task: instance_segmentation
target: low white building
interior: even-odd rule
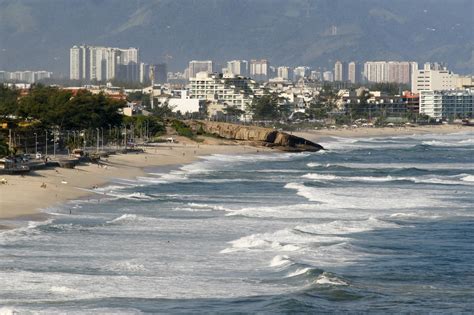
[[[180,112],[183,114],[190,113],[194,113],[203,111],[205,103],[204,101],[197,99],[193,99],[188,96],[188,92],[185,90],[180,91],[180,98],[168,98],[168,104],[170,108],[171,108],[173,112]]]

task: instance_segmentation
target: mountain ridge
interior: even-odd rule
[[[335,60],[412,60],[420,62],[431,61],[446,62],[452,70],[462,73],[474,73],[474,23],[472,18],[474,0],[453,0],[449,2],[434,0],[419,0],[414,3],[407,0],[384,1],[368,0],[351,1],[345,0],[176,0],[139,0],[133,1],[99,0],[66,1],[46,0],[0,0],[0,70],[44,69],[67,75],[69,67],[69,48],[75,44],[103,45],[118,47],[139,47],[142,61],[153,63],[163,61],[166,55],[173,57],[169,61],[171,70],[182,70],[190,59],[212,59],[220,63],[234,59],[268,58],[273,65],[325,67],[331,69]]]

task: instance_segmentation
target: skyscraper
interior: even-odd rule
[[[367,82],[378,83],[388,82],[388,77],[387,62],[383,61],[379,61],[375,62],[366,62],[364,65],[364,78]]]
[[[165,63],[154,64],[155,74],[155,82],[161,84],[166,83],[167,81],[167,64]]]
[[[398,61],[379,61],[375,62],[366,62],[364,65],[364,76],[365,80],[369,82],[380,83],[384,83],[388,82],[393,83],[410,84],[414,65],[417,67],[416,63],[409,62],[403,61],[402,62]]]
[[[70,80],[89,80],[90,72],[90,51],[89,46],[83,45],[81,46],[73,46],[70,50]]]
[[[211,60],[201,61],[195,60],[193,60],[189,62],[189,68],[188,66],[189,72],[189,78],[195,78],[197,73],[202,72],[207,72],[208,74],[212,74],[213,72],[213,63]]]
[[[256,80],[266,80],[268,79],[269,71],[270,64],[269,64],[268,60],[264,59],[256,60],[258,59],[252,59],[250,62],[249,68],[250,76]]]
[[[227,62],[227,66],[226,71],[231,74],[236,75],[247,77],[249,74],[249,66],[248,61],[244,60],[235,60]]]
[[[96,81],[100,82],[114,80],[132,82],[136,82],[140,81],[139,53],[138,49],[134,48],[125,49],[108,47],[83,45],[81,46],[73,46],[70,50],[70,80],[82,80],[87,82]]]
[[[326,71],[324,72],[323,73],[323,81],[332,82],[334,81],[334,75],[332,71]]]
[[[347,81],[347,65],[345,62],[337,61],[336,62],[334,68],[334,80],[340,82]]]
[[[354,84],[359,83],[360,81],[361,71],[360,64],[356,62],[353,61],[348,64],[348,81]]]
[[[294,81],[298,81],[299,79],[308,77],[310,73],[310,67],[300,66],[293,69],[293,77]]]
[[[281,66],[277,68],[277,75],[278,77],[286,80],[290,80],[292,79],[292,75],[290,67],[282,66]]]

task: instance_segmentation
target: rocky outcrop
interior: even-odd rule
[[[299,137],[283,132],[268,128],[258,127],[218,122],[204,121],[193,121],[188,122],[193,131],[200,133],[205,133],[227,139],[233,140],[248,141],[258,143],[259,145],[276,148],[284,151],[293,152],[300,152],[307,151],[314,152],[325,149],[320,145],[300,137]]]

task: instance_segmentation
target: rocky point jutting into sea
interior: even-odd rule
[[[199,131],[226,139],[244,141],[249,141],[256,145],[260,145],[277,149],[288,152],[316,152],[324,149],[321,145],[297,136],[273,129],[254,126],[241,125],[228,123],[207,121],[190,121],[188,125],[196,132],[200,132]]]

